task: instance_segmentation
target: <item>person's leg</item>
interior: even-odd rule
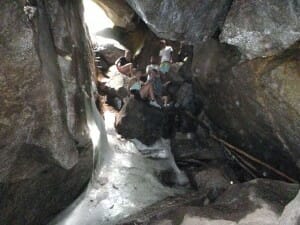
[[[155,99],[154,93],[153,86],[152,84],[149,84],[150,88],[149,86],[149,95],[152,101],[156,100]]]
[[[150,100],[155,100],[153,89],[153,87],[151,83],[147,83],[146,85],[142,86],[142,88],[140,90],[140,94],[141,98],[145,99],[146,98],[150,98]]]
[[[144,99],[148,98],[149,94],[149,90],[150,86],[149,84],[145,84],[145,85],[141,87],[140,91],[140,95],[142,99]]]
[[[163,82],[164,83],[168,81],[170,81],[170,79],[169,74],[168,74],[170,70],[170,65],[172,65],[168,62],[163,62],[162,64],[161,62],[160,69],[160,75]]]
[[[144,84],[143,88],[140,89],[140,95],[142,99],[148,98],[149,99],[150,97],[150,105],[155,106],[153,107],[161,108],[161,106],[156,102],[154,94],[153,87],[151,83],[149,83],[145,85]]]

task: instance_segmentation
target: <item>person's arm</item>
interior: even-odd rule
[[[173,49],[171,49],[170,56],[170,62],[172,65],[173,61]]]
[[[115,62],[115,64],[118,68],[120,65],[120,59],[122,58],[118,58]]]

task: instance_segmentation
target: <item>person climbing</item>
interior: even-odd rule
[[[164,107],[168,107],[169,105],[168,103],[169,99],[169,95],[167,91],[167,86],[169,85],[169,81],[163,84],[162,81],[159,71],[155,69],[152,69],[149,74],[148,77],[149,83],[150,81],[153,85],[154,90],[154,94],[158,99],[159,97],[160,102],[162,102]]]
[[[132,57],[131,52],[127,50],[126,50],[124,54],[125,55],[121,57],[116,60],[115,64],[119,72],[124,74],[130,77],[134,75],[134,69],[132,61],[131,63]]]
[[[159,77],[159,74],[157,70],[154,69],[150,71],[150,74],[151,78],[144,83],[140,80],[140,79],[142,75],[141,71],[137,71],[136,76],[131,82],[130,80],[130,92],[136,96],[138,95],[141,99],[146,100],[146,99],[150,100],[149,104],[155,107],[160,108],[162,108],[161,107],[156,100],[156,96],[160,98],[161,90],[161,85]]]
[[[169,80],[168,77],[167,78],[172,62],[173,62],[172,57],[173,49],[172,47],[167,45],[165,40],[161,40],[160,43],[161,49],[159,53],[160,59],[160,71],[162,74],[162,78],[165,82],[165,80]]]

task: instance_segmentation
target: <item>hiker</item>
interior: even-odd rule
[[[124,74],[130,77],[133,75],[134,71],[133,64],[132,65],[131,60],[132,56],[130,51],[126,50],[124,56],[121,57],[116,60],[115,64],[119,72]]]
[[[136,96],[139,96],[141,99],[146,100],[146,99],[150,100],[149,104],[155,107],[160,108],[162,108],[161,107],[156,100],[156,97],[160,97],[161,91],[161,84],[158,71],[154,69],[155,70],[150,71],[150,76],[151,78],[144,83],[140,80],[142,73],[139,71],[137,71],[136,76],[133,81],[130,82],[130,92]]]
[[[141,80],[142,75],[143,77],[142,71],[138,70],[137,70],[135,74],[135,76],[134,76],[129,80],[128,85],[130,93],[136,96],[139,96],[140,98],[139,92],[141,88],[144,83]]]
[[[173,62],[172,59],[173,48],[172,47],[167,45],[165,40],[161,40],[160,43],[161,49],[159,53],[160,59],[160,71],[162,74],[162,78],[164,81],[167,80],[167,76],[170,69],[171,63]]]

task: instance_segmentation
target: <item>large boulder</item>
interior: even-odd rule
[[[218,29],[222,27],[227,13],[231,4],[232,0],[222,0],[218,1],[208,0],[189,0],[185,1],[179,0],[170,1],[166,0],[155,0],[157,1],[147,0],[142,1],[134,0],[127,0],[128,3],[136,12],[156,35],[162,38],[173,40],[185,40],[191,43],[202,41],[214,35]]]
[[[83,89],[89,95],[91,72],[89,66],[90,59],[89,48],[86,42],[87,38],[83,26],[80,1],[36,1],[37,5],[26,6],[26,15],[24,11],[22,1],[15,1],[3,0],[1,5],[0,14],[0,47],[1,51],[0,72],[1,107],[0,112],[0,157],[1,161],[0,170],[0,225],[12,224],[17,225],[46,224],[53,215],[65,207],[78,196],[90,179],[92,167],[92,148],[90,140],[87,134],[86,115]],[[87,58],[82,58],[83,54]]]
[[[194,181],[196,184],[198,190],[202,192],[209,193],[209,197],[213,199],[217,197],[223,192],[230,186],[230,178],[226,176],[224,172],[220,169],[213,168],[209,168],[198,172],[194,177]]]
[[[152,144],[161,137],[163,136],[164,124],[166,120],[166,116],[161,110],[150,105],[143,101],[135,99],[136,98],[131,97],[125,104],[119,113],[116,118],[115,124],[117,132],[127,139],[133,139],[135,138],[139,140],[143,143],[148,145]]]
[[[300,154],[299,150],[300,142],[300,120],[299,116],[300,108],[299,101],[300,71],[298,54],[299,48],[295,47],[290,49],[279,56],[265,59],[262,58],[242,63],[239,63],[239,53],[234,47],[219,43],[212,40],[195,47],[195,51],[193,64],[194,80],[195,84],[198,88],[196,89],[204,104],[207,114],[217,127],[226,132],[226,140],[279,169],[289,174],[295,178],[299,178],[300,166],[299,160]]]
[[[106,75],[108,78],[104,80],[104,84],[105,86],[104,90],[108,96],[109,97],[114,97],[116,96],[122,99],[128,96],[129,94],[129,89],[128,85],[130,80],[130,78],[124,74],[120,73],[117,69],[115,65],[110,67],[108,73],[107,71]]]
[[[106,14],[112,21],[116,26],[122,27],[127,29],[131,29],[135,28],[135,26],[134,21],[132,21],[135,15],[135,13],[124,0],[113,0],[115,1],[107,0],[95,0],[96,3],[104,10]],[[101,21],[98,22],[101,23]]]
[[[281,1],[283,0],[257,0],[241,1],[235,0],[226,18],[222,33],[220,37],[221,41],[238,47],[241,52],[248,58],[263,57],[276,54],[287,48],[300,39],[300,25],[299,21],[300,15],[300,2],[293,0]]]
[[[276,181],[258,179],[245,183],[232,185],[211,205],[202,194],[204,193],[198,193],[198,199],[193,195],[189,194],[185,196],[176,198],[182,199],[178,203],[175,198],[166,200],[147,209],[140,213],[125,220],[119,224],[127,225],[136,224],[143,225],[166,224],[171,225],[175,224],[186,225],[191,224],[222,225],[243,225],[247,224],[272,225],[279,225],[278,221],[285,205],[298,193],[299,185]],[[202,205],[210,204],[206,206]]]
[[[94,51],[95,51],[96,58],[98,55],[101,59],[102,58],[107,62],[108,66],[114,65],[116,60],[120,57],[123,56],[124,56],[124,50],[117,48],[120,46],[117,46],[113,43],[110,43],[106,44],[102,44],[98,46],[97,47]]]
[[[119,43],[118,46],[119,44],[121,49],[123,45],[126,49],[129,49],[134,54],[135,54],[140,51],[140,50],[144,43],[144,41],[148,33],[147,30],[148,30],[143,22],[142,22],[135,24],[135,29],[131,30],[128,30],[122,27],[115,26],[112,28],[106,28],[96,33],[98,37],[101,36],[107,38],[116,40]]]

